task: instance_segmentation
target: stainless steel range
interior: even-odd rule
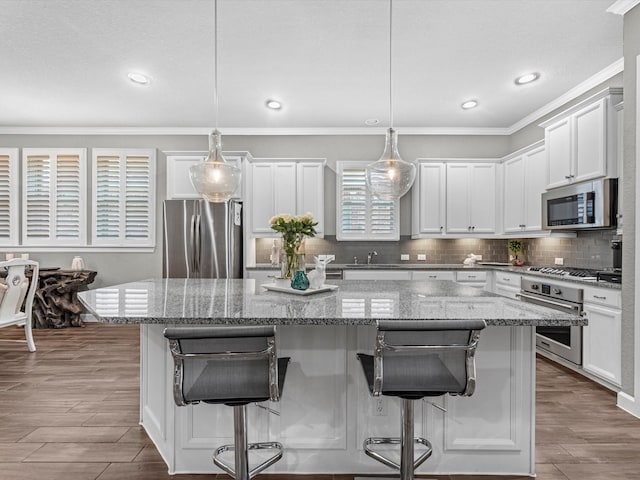
[[[537,267],[533,266],[528,268],[528,271],[538,272],[555,276],[573,278],[579,278],[583,280],[597,280],[597,271],[592,269],[561,267]]]
[[[519,298],[523,301],[574,314],[583,314],[583,288],[555,284],[542,280],[534,280],[522,278]],[[582,327],[576,326],[537,326],[536,331],[536,348],[549,352],[577,365],[582,365]]]

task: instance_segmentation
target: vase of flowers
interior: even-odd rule
[[[302,249],[305,237],[314,237],[316,233],[315,226],[319,223],[314,221],[312,213],[305,213],[307,214],[295,216],[288,214],[280,214],[275,216],[270,219],[270,223],[271,229],[282,234],[282,250],[284,253],[284,263],[281,267],[282,276],[289,279],[292,279],[296,271],[301,265],[304,269],[304,253]]]

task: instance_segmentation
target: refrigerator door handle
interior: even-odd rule
[[[196,215],[195,228],[194,254],[194,265],[197,271],[198,277],[200,276],[200,270],[199,268],[201,260],[201,214]]]
[[[189,245],[187,262],[187,266],[189,271],[187,275],[190,278],[195,276],[195,268],[196,264],[195,259],[195,245],[196,215],[192,213],[189,234]]]

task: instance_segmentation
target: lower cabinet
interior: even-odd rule
[[[499,271],[495,271],[495,283],[493,292],[502,296],[514,299],[518,298],[517,296],[520,291],[521,280],[521,276],[517,274]]]
[[[455,280],[455,273],[452,271],[447,271],[424,270],[420,271],[412,271],[412,280],[448,280],[452,281]]]
[[[585,296],[584,311],[588,319],[588,326],[583,327],[583,369],[588,372],[618,387],[621,385],[621,301],[620,292],[603,289],[592,289],[585,289]]]
[[[346,280],[411,280],[412,271],[407,270],[389,270],[381,269],[351,270],[347,269],[343,271],[343,278]]]
[[[456,282],[469,286],[479,288],[486,288],[487,272],[485,271],[457,271],[456,274]]]

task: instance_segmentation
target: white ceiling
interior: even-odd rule
[[[0,0],[0,132],[16,127],[123,127],[186,130],[208,129],[214,126],[214,0]],[[393,124],[400,129],[507,129],[622,58],[622,17],[605,12],[614,0],[393,0]],[[240,131],[267,129],[306,130],[366,129],[365,119],[379,118],[378,130],[389,125],[389,0],[218,0],[219,78],[219,127]],[[540,80],[527,86],[515,86],[514,77],[532,71],[541,72]],[[126,78],[129,71],[143,72],[153,77],[150,86],[135,85]],[[263,104],[268,97],[283,101],[281,111],[268,111]],[[475,110],[463,111],[459,104],[472,97],[481,103]]]

